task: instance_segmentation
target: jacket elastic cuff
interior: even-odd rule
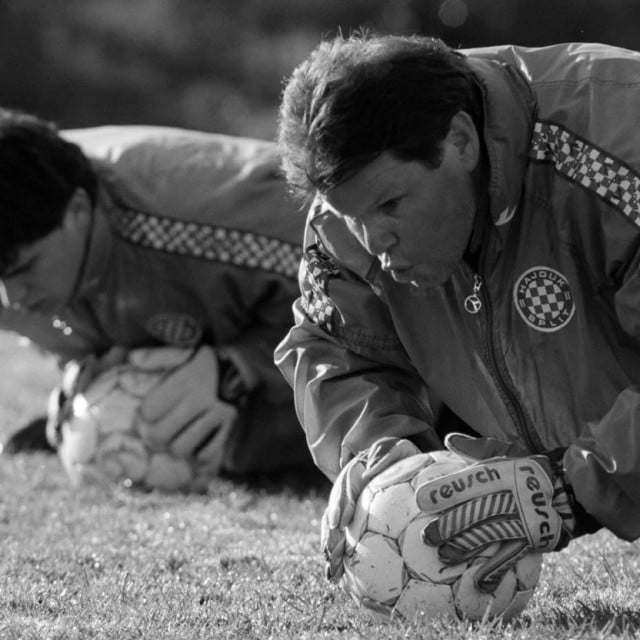
[[[546,454],[551,463],[552,469],[555,474],[562,474],[563,478],[563,483],[569,499],[574,519],[574,525],[573,530],[566,540],[561,539],[558,549],[562,548],[567,545],[570,540],[586,534],[594,533],[604,526],[592,516],[577,500],[571,484],[566,479],[563,463],[563,457],[567,447],[561,447],[550,451]]]

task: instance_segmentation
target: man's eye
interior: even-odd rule
[[[384,201],[380,206],[380,210],[383,214],[388,215],[393,213],[397,207],[400,198],[391,198]]]

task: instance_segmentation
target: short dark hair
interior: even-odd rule
[[[97,179],[89,161],[78,146],[61,138],[55,124],[20,111],[0,108],[0,274],[15,261],[19,249],[44,237],[61,224],[65,208],[76,189],[82,187],[94,204],[96,195]]]
[[[440,165],[443,142],[454,114],[462,110],[468,113],[481,131],[482,111],[480,92],[477,81],[464,56],[436,38],[413,36],[377,36],[366,33],[357,33],[346,38],[342,36],[321,43],[293,73],[287,82],[281,102],[279,121],[279,144],[284,172],[293,194],[308,199],[316,189],[324,192],[336,186],[387,150],[402,160],[418,160],[432,168]]]

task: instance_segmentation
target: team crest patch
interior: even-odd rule
[[[534,329],[544,332],[554,332],[567,325],[575,312],[575,306],[567,278],[559,272],[549,267],[537,266],[525,271],[516,282],[513,292],[513,297],[515,306],[525,323]]]
[[[199,323],[193,318],[185,314],[159,314],[154,316],[146,323],[146,327],[150,334],[156,338],[167,344],[185,347],[193,346],[199,342],[202,334],[202,329]]]

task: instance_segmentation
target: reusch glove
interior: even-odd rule
[[[361,452],[345,465],[336,479],[329,496],[329,500],[321,522],[321,548],[326,560],[326,576],[329,581],[338,582],[344,571],[343,560],[346,544],[344,529],[352,521],[357,501],[364,488],[372,478],[400,460],[422,452],[411,441],[394,437],[385,437],[378,440],[369,448]]]
[[[217,353],[212,347],[204,345],[193,351],[192,356],[172,372],[156,387],[151,390],[143,400],[140,409],[142,438],[152,447],[167,448],[178,457],[186,458],[194,456],[198,461],[210,463],[212,467],[219,467],[222,463],[224,444],[238,417],[237,405],[241,403],[244,394],[241,383],[234,371],[231,361],[224,364],[226,376],[231,383],[227,392],[232,402],[221,399],[221,368]],[[145,369],[144,356],[145,349],[131,353],[131,361],[141,368]]]
[[[437,547],[440,560],[451,565],[472,559],[493,543],[501,543],[495,555],[484,563],[475,576],[476,587],[483,592],[493,592],[506,572],[524,555],[531,552],[540,553],[561,549],[571,540],[575,526],[573,493],[564,476],[561,466],[552,464],[550,457],[539,455],[522,456],[519,447],[488,438],[473,438],[460,434],[450,434],[445,440],[446,448],[470,460],[471,464],[463,470],[427,482],[416,489],[416,501],[423,512],[437,517],[423,529],[423,539],[426,544]],[[490,455],[487,459],[477,460],[484,454]],[[509,455],[500,455],[501,449]]]
[[[63,368],[60,385],[54,388],[49,395],[47,409],[46,436],[49,443],[56,450],[62,439],[61,429],[63,423],[69,420],[72,414],[73,399],[75,395],[84,392],[94,379],[103,372],[126,361],[127,348],[115,346],[99,357],[93,353],[80,360],[69,361]]]

